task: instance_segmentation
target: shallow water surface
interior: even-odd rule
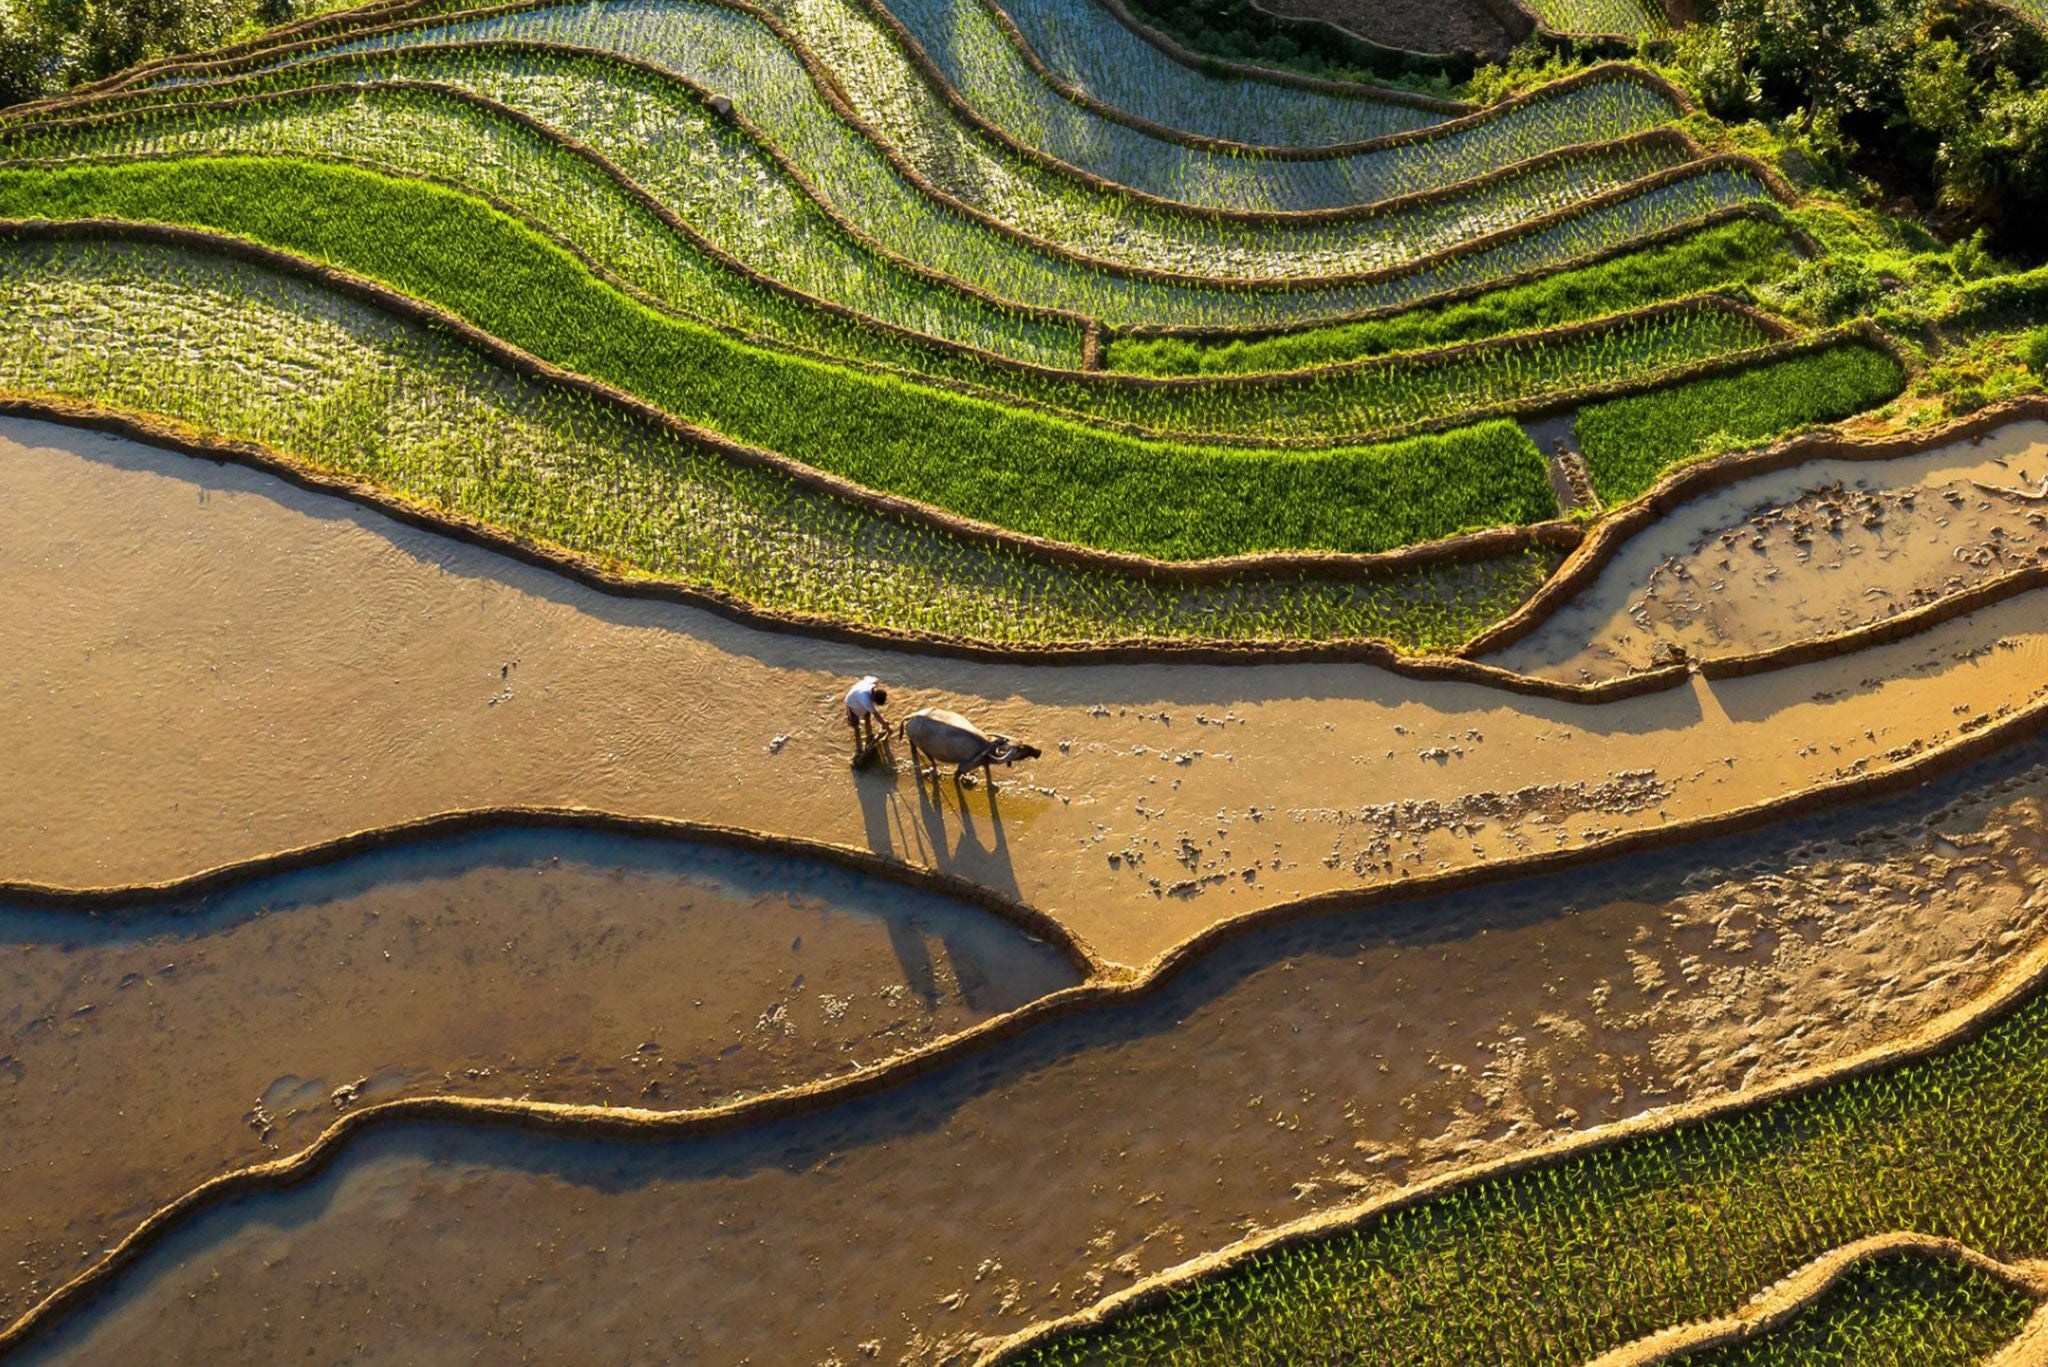
[[[1999,715],[2048,706],[2048,593],[2017,599],[1857,656],[1590,707],[1353,664],[1113,665],[958,660],[753,629],[681,605],[613,597],[268,476],[47,423],[0,421],[0,753],[0,865],[5,877],[75,886],[159,881],[372,827],[478,806],[578,807],[774,832],[854,846],[971,880],[1060,919],[1108,960],[1136,967],[1222,921],[1315,894],[1382,889],[1410,878],[1574,850],[1783,799],[1817,784],[1876,779]],[[901,746],[892,763],[851,770],[842,699],[850,682],[872,672],[888,681],[896,713],[938,704],[1043,749],[990,787],[917,782]]]
[[[396,1096],[444,1093],[679,1109],[841,1073],[960,1030],[1080,979],[1061,952],[980,908],[825,864],[676,841],[530,828],[422,842],[246,884],[204,900],[115,914],[0,908],[0,1229],[14,1311],[24,1304],[23,1272],[47,1288],[161,1205],[217,1173],[303,1147],[347,1108]]]
[[[2048,558],[2048,422],[2016,422],[1983,437],[1891,459],[1817,461],[1738,482],[1715,494],[1681,505],[1629,540],[1595,580],[1525,638],[1485,657],[1504,668],[1570,681],[1608,678],[1650,666],[1661,648],[1677,647],[1698,659],[1766,650],[1879,622]]]
[[[895,1089],[795,1120],[692,1141],[596,1141],[418,1124],[371,1132],[301,1190],[246,1198],[203,1216],[121,1276],[105,1296],[23,1359],[112,1363],[137,1355],[233,1363],[299,1356],[448,1363],[473,1357],[782,1364],[940,1361],[976,1338],[1083,1305],[1145,1273],[1322,1207],[1680,1099],[1746,1086],[1863,1049],[1967,1001],[2042,931],[2047,743],[1885,804],[1574,875],[1269,930],[1204,957],[1147,1001],[1059,1021]]]

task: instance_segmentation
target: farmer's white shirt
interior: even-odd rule
[[[857,718],[862,717],[879,719],[880,714],[871,694],[880,682],[876,676],[864,676],[847,693],[845,703],[849,714]]]

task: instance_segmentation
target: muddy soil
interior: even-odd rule
[[[881,651],[744,628],[694,609],[609,597],[270,477],[50,424],[0,424],[0,711],[0,876],[77,886],[151,881],[451,809],[506,804],[577,806],[715,822],[861,846],[977,880],[1059,916],[1111,960],[1139,964],[1219,921],[1318,892],[1387,886],[1419,874],[1580,847],[1894,767],[1923,750],[2048,695],[2048,628],[2039,597],[2016,600],[1857,657],[1605,705],[1542,702],[1477,684],[1422,683],[1367,666],[1001,666]],[[893,711],[939,702],[1043,747],[1044,758],[1000,775],[1000,791],[916,781],[899,753],[894,764],[855,772],[839,699],[852,679],[871,672],[893,685]]]
[[[1495,56],[1505,54],[1513,44],[1508,33],[1492,12],[1478,0],[1257,0],[1257,8],[1285,17],[1321,20],[1352,34],[1389,47],[1428,53],[1472,52]]]
[[[347,1108],[402,1095],[441,1093],[666,1108],[703,1106],[872,1064],[1079,981],[1063,956],[981,909],[820,864],[668,842],[528,829],[415,846],[247,885],[197,904],[107,915],[0,908],[0,1254],[0,1323],[20,1312],[30,1291],[64,1280],[154,1209],[220,1172],[300,1149]]]
[[[884,1095],[793,1122],[691,1143],[586,1142],[426,1125],[369,1134],[304,1190],[250,1198],[201,1218],[134,1268],[99,1303],[23,1360],[118,1363],[138,1353],[156,1360],[642,1360],[774,1364],[936,1363],[973,1338],[1078,1307],[1145,1274],[1243,1235],[1367,1193],[1670,1102],[1757,1084],[1865,1048],[1973,999],[2001,966],[2047,931],[2048,743],[1901,799],[1572,876],[1267,931],[1206,958],[1148,1002],[1065,1021]]]
[[[1590,681],[1641,670],[1679,649],[1696,658],[1747,653],[1851,629],[1890,617],[2048,558],[2048,423],[2010,425],[1978,443],[1966,442],[1894,460],[1821,462],[1749,480],[1676,510],[1629,542],[1596,581],[1528,637],[1486,658],[1503,667],[1553,678]]]

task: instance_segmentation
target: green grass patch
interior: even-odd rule
[[[1627,501],[1648,489],[1668,468],[1703,454],[1761,444],[1804,427],[1839,420],[1882,404],[1900,392],[1906,376],[1896,360],[1874,347],[1852,343],[1722,376],[1589,406],[1578,414],[1577,433],[1597,493],[1609,505]]]
[[[478,201],[442,188],[333,165],[257,158],[10,171],[0,176],[0,217],[153,219],[213,228],[341,266],[443,307],[484,331],[575,372],[606,381],[688,420],[857,481],[1024,533],[1178,560],[1282,548],[1379,551],[1480,526],[1538,521],[1557,512],[1541,455],[1512,423],[1491,423],[1394,443],[1308,452],[1241,450],[1139,440],[1038,413],[751,347],[649,308],[600,280],[549,240]]]
[[[1731,1314],[1753,1294],[1824,1253],[1860,1238],[1902,1228],[1950,1237],[2007,1259],[2048,1253],[2048,999],[2038,997],[1978,1038],[1937,1055],[1814,1092],[1482,1181],[1352,1229],[1261,1256],[1096,1330],[1047,1341],[1021,1360],[1033,1367],[1294,1367],[1309,1363],[1397,1362],[1415,1367],[1568,1367],[1673,1324]]]
[[[1938,1258],[1911,1256],[1861,1262],[1813,1304],[1784,1326],[1745,1343],[1708,1350],[1679,1359],[1687,1367],[1972,1367],[2018,1335],[2034,1307],[2030,1299],[1998,1279],[1965,1264]]]
[[[1416,309],[1383,318],[1286,333],[1254,340],[1211,341],[1170,337],[1112,339],[1105,363],[1112,370],[1158,375],[1232,374],[1296,370],[1393,352],[1446,345],[1599,317],[1701,292],[1776,280],[1792,269],[1796,262],[1783,229],[1775,223],[1743,220],[1696,231],[1675,242],[1485,294],[1461,303]]]

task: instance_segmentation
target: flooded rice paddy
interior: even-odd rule
[[[1672,646],[1697,659],[1765,650],[1877,622],[2048,558],[2048,423],[2022,421],[1981,438],[1889,460],[1816,462],[1739,482],[1712,496],[1680,506],[1628,542],[1596,580],[1524,639],[1485,657],[1503,668],[1569,681],[1605,679],[1647,667]]]
[[[71,1276],[150,1212],[219,1173],[301,1149],[347,1109],[403,1095],[450,1094],[673,1109],[705,1106],[870,1065],[1079,981],[1063,955],[982,909],[826,865],[686,843],[525,828],[409,845],[302,872],[261,878],[200,901],[104,914],[0,906],[0,1136],[0,1267],[0,1321],[21,1312],[25,1296]]]
[[[1269,929],[1203,958],[1150,999],[1057,1022],[902,1087],[799,1119],[691,1141],[594,1141],[417,1123],[368,1132],[304,1188],[238,1199],[187,1224],[20,1361],[117,1362],[127,1358],[445,1361],[589,1358],[735,1363],[940,1362],[975,1338],[1085,1304],[1145,1273],[1313,1210],[1673,1101],[1756,1084],[1863,1049],[1970,1000],[2043,932],[2042,854],[2048,846],[2048,745],[2036,745],[1900,799],[1579,875]]]
[[[455,809],[503,805],[578,806],[739,826],[851,845],[964,876],[1058,916],[1110,960],[1135,965],[1230,918],[1313,894],[1382,888],[1415,877],[1579,848],[1879,774],[2048,695],[2048,628],[2037,596],[2013,600],[1858,656],[1596,706],[1531,698],[1477,683],[1422,682],[1367,665],[1040,665],[949,660],[750,629],[683,606],[608,596],[265,475],[47,424],[4,421],[0,437],[0,748],[16,766],[0,793],[0,864],[11,878],[71,886],[153,881]],[[1002,775],[1001,792],[917,783],[906,761],[854,772],[839,700],[850,679],[881,674],[902,709],[938,702],[1041,747],[1045,757]]]
[[[855,846],[959,874],[1043,908],[1128,965],[1252,908],[1609,839],[1890,767],[2043,696],[2048,646],[2037,595],[1842,660],[1594,707],[1350,666],[1032,666],[943,660],[762,632],[676,605],[612,598],[263,475],[44,424],[0,422],[0,725],[0,865],[8,877],[79,887],[161,879],[452,809],[527,803],[719,822]],[[239,1198],[183,1225],[20,1360],[574,1358],[780,1364],[931,1363],[1262,1227],[1679,1100],[1743,1088],[1860,1051],[1970,1001],[2042,933],[2048,742],[1880,803],[1559,876],[1270,927],[1206,954],[1148,998],[1055,1021],[882,1093],[712,1137],[603,1141],[412,1121],[369,1130],[302,1188]],[[526,830],[425,844],[250,884],[199,904],[102,917],[6,909],[0,1095],[8,1189],[34,1192],[0,1218],[13,1253],[0,1311],[16,1315],[167,1199],[219,1170],[297,1148],[342,1109],[425,1091],[683,1108],[819,1077],[942,1036],[1075,980],[1064,958],[990,915],[807,864],[619,838]],[[882,673],[903,703],[947,702],[1045,748],[996,791],[917,783],[902,766],[852,770],[836,696],[864,672]]]

